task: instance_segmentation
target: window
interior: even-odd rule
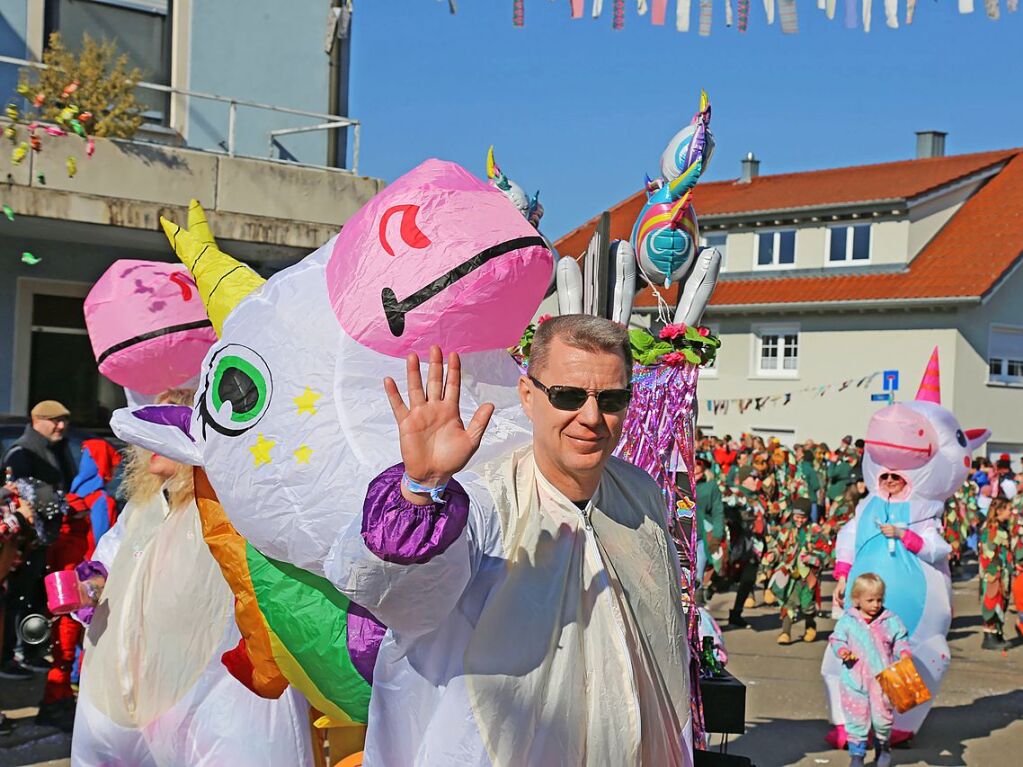
[[[87,428],[106,427],[113,410],[125,404],[123,390],[99,374],[84,322],[83,301],[90,285],[59,281],[19,278],[16,305],[15,355],[17,376],[12,394],[12,405],[19,410],[44,399],[58,399],[71,410],[73,423]]]
[[[798,376],[799,338],[799,327],[794,325],[772,325],[754,327],[755,347],[754,371],[756,376],[764,377],[793,378]]]
[[[46,0],[45,27],[47,39],[52,32],[59,32],[69,50],[79,52],[85,33],[97,41],[114,40],[120,53],[127,54],[129,64],[142,70],[144,81],[170,86],[171,58],[171,45],[170,0]],[[169,108],[169,94],[139,88],[136,96],[147,108],[145,115],[148,122],[167,124]]]
[[[869,262],[871,253],[871,229],[869,223],[851,226],[834,226],[828,228],[828,264],[839,264],[855,262],[860,263]]]
[[[723,232],[705,235],[701,239],[701,245],[710,248],[716,248],[722,255],[721,267],[722,272],[726,269],[727,259],[727,234]]]
[[[1023,384],[1023,327],[991,325],[989,333],[988,360],[989,366],[989,372],[988,381],[994,383]]]
[[[792,267],[795,263],[795,230],[779,230],[758,233],[756,244],[756,264],[758,268],[782,267]]]

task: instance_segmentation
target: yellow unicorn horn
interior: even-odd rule
[[[197,201],[193,200],[190,205],[188,218],[189,230],[184,229],[161,216],[160,222],[171,245],[178,257],[192,273],[212,325],[217,335],[221,335],[224,322],[233,309],[247,296],[265,283],[264,279],[248,266],[221,251],[217,245],[207,222],[205,212]]]

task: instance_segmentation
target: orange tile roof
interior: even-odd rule
[[[1005,167],[972,196],[903,271],[889,273],[848,274],[805,277],[772,277],[720,281],[711,302],[711,306],[857,301],[917,298],[974,297],[984,295],[1023,253],[1023,148],[984,153],[792,174],[759,177],[748,185],[728,181],[698,185],[695,203],[700,216],[738,214],[766,209],[771,200],[784,201],[784,207],[774,203],[775,210],[912,198],[1007,160]],[[627,238],[645,198],[641,191],[611,209],[611,238]],[[556,246],[563,255],[583,253],[597,221],[596,217],[558,241]],[[656,306],[652,291],[644,288],[637,297],[636,306]],[[664,295],[671,304],[677,298],[677,287]]]

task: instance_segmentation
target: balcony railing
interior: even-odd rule
[[[175,103],[173,97],[191,98],[220,103],[228,105],[226,148],[222,151],[205,147],[191,147],[184,136],[187,147],[235,157],[249,157],[294,165],[296,161],[274,156],[278,136],[312,132],[329,131],[352,128],[352,157],[347,170],[353,174],[358,174],[361,123],[353,118],[292,108],[158,84],[139,81],[135,83],[136,88],[167,94],[172,96],[172,109],[188,109],[184,103]],[[265,157],[237,153],[238,107],[266,111],[278,114],[296,116],[320,121],[312,125],[272,129],[266,133],[268,152]],[[0,55],[0,63],[42,69],[50,68],[45,64],[24,59]],[[301,162],[303,166],[326,167],[315,163]]]

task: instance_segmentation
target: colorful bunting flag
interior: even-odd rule
[[[789,392],[754,397],[719,399],[706,399],[706,411],[715,415],[726,414],[730,403],[735,403],[740,413],[744,415],[751,407],[760,412],[765,406],[781,403],[782,407],[790,404],[794,395],[802,393],[821,398],[833,393],[843,392],[854,386],[859,389],[870,386],[877,377],[881,375],[879,370],[858,379],[854,378],[847,379],[840,382],[809,386]]]

